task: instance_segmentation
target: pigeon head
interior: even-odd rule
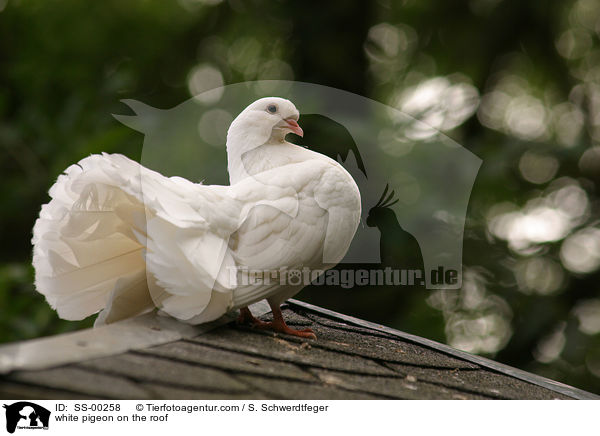
[[[246,147],[252,148],[263,144],[267,142],[283,142],[285,137],[289,133],[293,133],[303,137],[303,131],[298,124],[299,112],[296,108],[293,103],[286,99],[275,97],[265,97],[254,102],[241,112],[231,125],[228,132],[228,147],[232,143],[245,143]]]

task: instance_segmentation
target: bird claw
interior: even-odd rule
[[[301,330],[296,330],[289,327],[282,318],[276,318],[271,322],[262,321],[254,317],[247,308],[240,309],[240,314],[237,320],[237,324],[249,324],[253,328],[264,330],[270,330],[276,332],[309,339],[317,339],[317,338],[312,329],[308,328]]]
[[[237,325],[243,325],[248,324],[254,328],[267,328],[264,326],[272,323],[268,322],[265,322],[255,318],[247,308],[240,309],[240,313],[236,321]]]
[[[264,326],[259,327],[269,329],[275,332],[281,333],[308,339],[317,339],[317,338],[313,331],[309,328],[301,330],[296,330],[291,328],[284,322],[271,322],[269,326]]]
[[[292,335],[296,335],[304,338],[317,340],[317,336],[316,335],[311,329],[307,328],[308,329],[301,330],[297,330],[289,329],[295,333],[291,333]]]

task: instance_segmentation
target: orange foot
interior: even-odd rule
[[[315,339],[317,338],[313,331],[309,328],[301,330],[296,330],[291,328],[287,325],[283,319],[279,320],[275,320],[271,322],[261,322],[261,324],[254,326],[257,328],[271,330],[277,332],[309,339]]]
[[[254,317],[248,308],[249,307],[245,307],[240,309],[240,314],[236,321],[239,324],[248,324],[254,327],[258,327],[258,328],[269,325],[271,323],[262,321]]]
[[[273,322],[266,322],[259,320],[253,316],[247,307],[240,309],[240,314],[237,321],[241,324],[246,324],[248,323],[254,328],[264,329],[299,337],[310,339],[317,339],[317,338],[313,331],[309,328],[301,330],[296,330],[289,327],[285,322],[279,306],[275,307],[271,306],[273,314]]]

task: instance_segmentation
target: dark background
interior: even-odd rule
[[[59,320],[32,286],[30,232],[41,205],[48,201],[47,190],[65,167],[94,152],[119,152],[139,160],[143,136],[118,123],[110,114],[127,111],[118,100],[131,97],[161,109],[175,106],[199,91],[191,79],[202,72],[217,85],[260,79],[281,79],[311,82],[344,89],[396,107],[435,126],[484,160],[470,200],[465,231],[463,287],[460,291],[397,290],[385,288],[334,290],[326,293],[307,288],[299,298],[424,336],[600,394],[600,229],[598,222],[600,167],[600,3],[594,0],[509,2],[500,0],[315,2],[186,0],[145,0],[86,2],[78,0],[0,1],[0,342],[16,341],[90,326],[93,321],[67,322]],[[384,247],[383,263],[418,262],[410,248]]]

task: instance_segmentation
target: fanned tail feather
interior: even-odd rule
[[[225,266],[235,266],[227,249],[228,236],[237,228],[238,204],[227,195],[227,187],[199,185],[177,177],[167,178],[121,155],[91,155],[67,169],[50,190],[51,201],[43,207],[33,231],[33,263],[36,273],[35,281],[37,289],[63,319],[79,320],[101,311],[96,324],[108,323],[139,314],[157,307],[182,320],[204,322],[217,318],[231,308],[231,284]]]
[[[51,202],[43,207],[33,231],[33,262],[36,272],[35,283],[37,288],[63,319],[80,320],[105,308],[114,289],[128,286],[128,277],[145,275],[144,245],[140,243],[133,232],[145,233],[145,210],[143,205],[134,195],[136,182],[139,193],[139,171],[129,164],[127,173],[117,171],[113,161],[106,156],[93,155],[67,169],[50,190]],[[121,187],[129,185],[129,193]],[[149,310],[146,304],[140,311]]]

